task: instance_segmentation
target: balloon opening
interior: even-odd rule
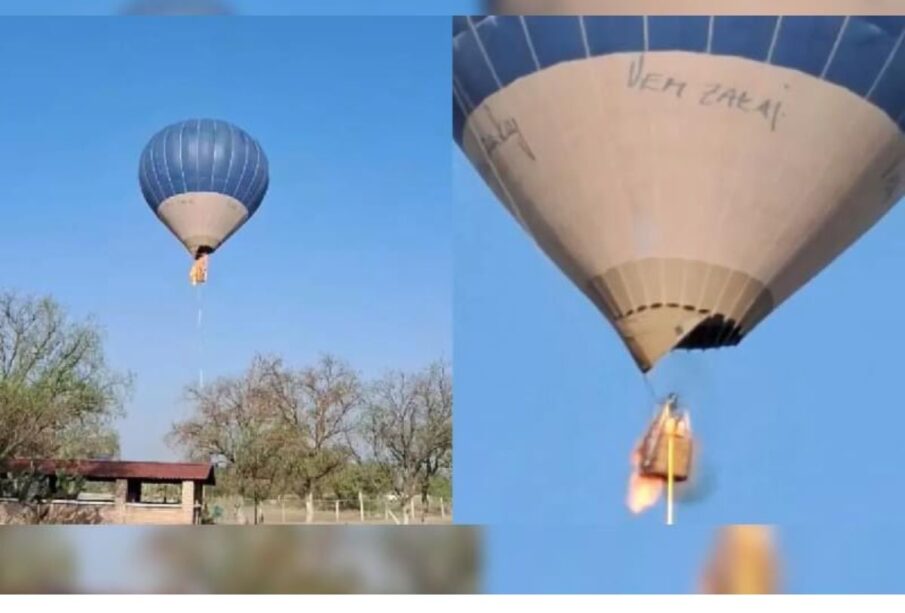
[[[692,329],[676,346],[680,349],[704,349],[738,345],[742,338],[742,331],[736,321],[718,313],[709,316]]]

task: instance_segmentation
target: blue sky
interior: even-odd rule
[[[448,69],[448,21],[444,19],[262,19],[244,20],[162,19],[3,19],[0,24],[0,74],[7,95],[0,98],[0,167],[0,199],[10,211],[0,229],[0,260],[4,261],[2,288],[55,296],[77,318],[91,316],[104,327],[110,364],[136,374],[136,390],[120,429],[125,459],[173,459],[162,439],[172,421],[186,414],[182,386],[196,380],[200,363],[207,379],[241,371],[255,352],[276,352],[295,364],[305,364],[328,350],[348,360],[368,376],[390,369],[416,369],[434,359],[451,357],[451,258]],[[271,162],[270,190],[257,214],[212,257],[209,283],[204,289],[203,341],[196,331],[196,297],[186,278],[190,257],[145,204],[137,184],[138,158],[153,132],[173,121],[199,116],[228,119],[260,140]]]

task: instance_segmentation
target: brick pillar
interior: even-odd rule
[[[125,523],[126,511],[125,505],[127,496],[128,486],[128,481],[125,479],[117,479],[115,483],[114,496],[115,509],[111,521],[118,524]]]
[[[184,523],[193,524],[195,523],[195,513],[194,509],[195,497],[195,482],[188,480],[182,482],[181,506],[183,521]]]
[[[204,491],[203,482],[197,481],[194,484],[194,502],[196,510],[194,518],[195,522],[199,524],[201,523],[203,506],[204,501],[203,498]]]

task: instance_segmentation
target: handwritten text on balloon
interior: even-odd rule
[[[644,64],[644,56],[640,55],[630,62],[627,87],[640,91],[650,91],[673,96],[677,99],[695,101],[699,106],[732,109],[749,114],[759,115],[766,121],[772,131],[776,131],[779,120],[782,116],[782,101],[769,97],[759,96],[745,89],[717,82],[698,84],[671,75],[646,70]]]

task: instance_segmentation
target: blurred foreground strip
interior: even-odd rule
[[[496,613],[545,613],[562,610],[571,613],[635,613],[666,606],[676,613],[763,613],[766,605],[771,613],[810,611],[846,611],[867,606],[872,613],[901,613],[905,597],[865,595],[857,596],[775,596],[766,598],[746,596],[713,597],[709,596],[547,595],[469,595],[465,596],[443,595],[416,597],[401,595],[379,596],[335,596],[313,595],[301,597],[286,596],[260,597],[232,596],[175,596],[171,597],[101,596],[73,597],[37,597],[17,596],[0,598],[0,604],[9,606],[9,610],[23,610],[36,604],[45,604],[48,608],[70,604],[93,613],[120,613],[126,607],[131,613],[158,612],[165,608],[173,610],[212,609],[233,610],[238,607],[285,607],[287,611],[302,607],[307,610],[329,611],[334,610],[371,610],[422,613],[427,610],[433,613],[491,612]],[[172,609],[173,605],[185,605]]]
[[[482,532],[478,527],[451,527],[392,528],[388,527],[260,527],[254,530],[225,527],[133,529],[95,528],[99,545],[112,549],[109,537],[115,529],[116,540],[128,542],[125,567],[109,571],[109,584],[92,586],[91,591],[105,593],[223,594],[450,594],[477,593],[482,579]],[[0,593],[15,594],[79,593],[89,591],[78,582],[82,570],[64,529],[7,528],[0,531]]]
[[[824,15],[859,14],[864,11],[864,0],[734,0],[730,3],[723,0],[684,0],[680,2],[659,0],[485,0],[482,9],[483,13],[497,15],[517,14],[532,15],[669,15],[710,15],[716,12],[721,15]],[[905,12],[905,0],[872,0],[870,9],[872,15],[899,15]]]
[[[235,10],[230,3],[222,0],[132,0],[127,2],[120,2],[120,12],[124,15],[162,15],[185,16],[228,15],[234,14]]]
[[[75,552],[59,528],[50,528],[38,530],[19,527],[5,527],[0,530],[0,594],[56,594],[77,592],[77,580],[78,568]],[[1,603],[0,610],[8,610]]]
[[[718,530],[715,547],[704,572],[701,583],[701,592],[711,594],[774,594],[780,592],[779,579],[780,569],[773,528],[769,526],[759,525],[729,525]]]

